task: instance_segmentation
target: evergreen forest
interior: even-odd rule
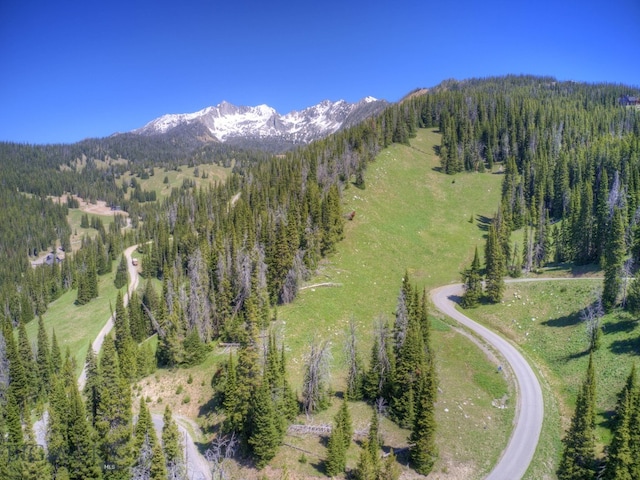
[[[288,339],[273,326],[339,251],[359,213],[346,208],[346,197],[367,190],[371,168],[393,144],[416,150],[412,141],[426,129],[439,135],[437,174],[452,184],[467,175],[498,179],[499,189],[492,216],[468,219],[481,227],[484,242],[451,265],[465,288],[459,305],[472,316],[475,308],[502,308],[509,278],[530,277],[553,270],[590,271],[600,285],[581,317],[588,330],[587,375],[564,411],[566,430],[549,474],[562,478],[638,478],[640,394],[632,361],[603,435],[596,433],[596,373],[608,366],[598,363],[605,317],[636,322],[640,308],[640,136],[640,109],[619,102],[624,95],[639,95],[639,89],[623,85],[561,82],[551,77],[517,76],[445,81],[429,90],[415,92],[361,123],[284,154],[183,141],[177,131],[167,138],[124,135],[66,145],[0,144],[0,479],[187,479],[189,466],[171,406],[162,404],[162,427],[144,395],[134,401],[139,384],[155,375],[198,367],[206,370],[208,397],[197,400],[205,413],[209,478],[240,478],[250,470],[252,477],[288,478],[288,468],[271,464],[289,439],[288,432],[318,415],[326,421],[320,434],[326,441],[317,459],[297,451],[299,465],[315,462],[314,476],[367,479],[398,479],[402,473],[426,475],[441,467],[436,409],[441,396],[439,366],[448,362],[434,340],[434,328],[450,328],[432,309],[424,274],[402,264],[405,273],[385,295],[394,308],[390,318],[368,319],[366,331],[349,321],[344,341],[316,336],[302,362],[293,368]],[[114,326],[97,353],[89,345],[95,338],[83,338],[82,362],[44,322],[56,300],[73,296],[73,308],[89,313],[106,291]],[[144,187],[146,180],[207,164],[227,171],[224,181],[172,185],[165,195]],[[124,251],[133,246],[141,281],[128,296],[130,260]],[[80,202],[94,204],[99,200],[112,209],[109,217],[79,213]],[[400,433],[402,446],[394,451],[381,435],[382,428]],[[331,342],[345,344],[338,361],[332,361]],[[351,420],[355,410],[367,417],[364,431]],[[80,220],[76,228],[68,221],[73,214]]]

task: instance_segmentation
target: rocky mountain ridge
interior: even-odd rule
[[[270,150],[284,150],[322,138],[339,130],[358,123],[364,119],[379,112],[387,106],[388,102],[371,97],[367,97],[356,103],[349,103],[343,100],[334,102],[327,100],[300,111],[293,111],[284,115],[279,114],[275,109],[267,105],[249,106],[237,106],[225,101],[215,106],[210,106],[194,113],[174,114],[164,115],[131,132],[138,135],[154,136],[180,133],[186,135],[196,136],[202,141],[216,141],[244,147],[252,147],[268,145]]]

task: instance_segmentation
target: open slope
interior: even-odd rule
[[[338,246],[338,250],[322,267],[318,275],[308,284],[331,283],[339,286],[305,288],[293,304],[279,308],[278,315],[286,343],[290,348],[290,374],[293,385],[300,385],[304,358],[309,344],[315,339],[332,339],[334,362],[333,385],[338,391],[343,388],[343,344],[348,323],[352,318],[357,322],[361,356],[368,362],[374,321],[379,315],[392,322],[403,274],[407,271],[413,283],[428,288],[459,281],[461,271],[470,262],[475,246],[482,248],[484,231],[475,219],[484,216],[491,216],[498,203],[501,174],[464,174],[453,177],[439,173],[439,160],[432,148],[439,143],[439,135],[431,130],[420,130],[409,146],[394,145],[383,151],[368,168],[364,190],[351,187],[344,192],[345,210],[356,210],[355,219],[347,224],[346,237]],[[438,401],[438,442],[442,456],[431,475],[435,478],[479,478],[490,470],[505,444],[509,434],[512,409],[500,410],[490,406],[493,399],[485,383],[487,372],[493,370],[488,382],[496,377],[495,366],[483,371],[488,359],[471,342],[435,319],[434,324],[434,342],[437,353],[441,395]],[[472,360],[464,355],[472,351],[478,353]],[[285,450],[290,457],[294,452]]]

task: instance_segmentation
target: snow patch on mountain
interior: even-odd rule
[[[387,101],[381,101],[369,96],[356,103],[349,103],[343,100],[334,102],[327,100],[300,111],[292,111],[282,116],[274,109],[268,105],[248,106],[236,106],[225,101],[215,106],[211,106],[193,113],[175,114],[166,114],[131,132],[143,135],[155,135],[164,134],[179,126],[197,123],[204,125],[215,139],[223,142],[233,139],[249,139],[253,140],[276,139],[289,144],[307,143],[335,132],[344,126],[347,119],[357,113],[359,109],[366,110],[365,117],[371,114],[371,103],[379,102],[379,111],[387,105]]]

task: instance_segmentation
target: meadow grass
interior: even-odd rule
[[[360,355],[368,363],[374,322],[379,316],[392,323],[403,276],[407,272],[413,284],[429,289],[443,284],[460,281],[460,272],[470,264],[476,246],[482,249],[485,233],[478,221],[479,217],[491,217],[498,204],[501,176],[489,173],[448,176],[439,172],[439,160],[432,148],[440,142],[440,135],[430,130],[420,130],[409,146],[394,145],[382,151],[367,170],[365,190],[350,186],[343,194],[344,211],[356,211],[354,220],[346,224],[345,239],[338,244],[336,253],[328,258],[307,285],[330,282],[341,286],[305,288],[293,303],[279,308],[277,325],[289,350],[289,376],[293,385],[301,385],[304,361],[311,342],[325,340],[331,341],[333,357],[332,386],[339,391],[344,388],[345,359],[343,349],[349,322],[354,321],[357,327]],[[493,406],[493,401],[510,395],[506,382],[496,371],[496,367],[476,345],[438,319],[433,318],[433,342],[437,357],[440,392],[437,407],[439,460],[434,469],[435,478],[480,478],[491,467],[506,444],[513,417],[513,408],[500,409]],[[400,448],[406,446],[407,432],[396,428],[389,439],[389,447]],[[310,452],[323,457],[321,441],[308,438]],[[305,464],[301,473],[321,475],[319,468]],[[331,422],[333,408],[315,420]],[[285,449],[276,460],[281,456],[294,453]]]
[[[392,323],[403,276],[407,271],[413,284],[426,289],[460,280],[460,272],[470,264],[476,245],[482,250],[485,232],[479,219],[492,216],[499,202],[501,176],[496,174],[459,174],[454,177],[441,174],[434,146],[439,144],[440,136],[432,130],[420,130],[409,146],[394,145],[382,151],[368,168],[364,190],[352,185],[343,192],[344,212],[355,210],[355,219],[345,224],[345,238],[337,246],[336,252],[324,261],[292,304],[278,307],[277,320],[273,326],[283,338],[287,350],[288,376],[294,389],[300,390],[305,357],[312,342],[328,340],[332,346],[332,387],[338,394],[344,390],[346,365],[343,347],[349,322],[354,321],[357,327],[359,355],[368,364],[374,323],[379,316]],[[494,465],[510,434],[513,419],[512,392],[508,383],[482,349],[437,317],[431,317],[433,345],[436,351],[440,394],[436,408],[440,457],[432,474],[433,478],[481,478]],[[161,370],[144,380],[140,395],[150,391],[156,410],[168,403],[182,412],[204,413],[199,419],[209,427],[222,418],[205,405],[181,405],[182,392],[178,395],[165,386],[181,383],[191,374],[196,383],[210,377],[220,363],[228,359],[228,352],[217,349],[204,364],[184,371]],[[322,460],[326,453],[326,438],[308,437],[285,437],[285,444],[270,465],[277,470],[285,467],[296,478],[323,476]],[[386,448],[406,448],[409,432],[384,419],[382,428]],[[371,407],[362,402],[350,402],[354,428],[365,427],[371,416]],[[331,423],[341,401],[335,397],[330,408],[311,419],[300,417],[297,422]],[[348,467],[355,468],[360,448],[354,444],[349,450]],[[239,469],[240,478],[256,477],[255,471]],[[327,282],[339,285],[332,287],[312,287]],[[500,400],[505,401],[507,409],[497,408]],[[298,462],[303,453],[308,461]]]
[[[589,343],[585,324],[581,319],[580,312],[595,299],[602,286],[602,279],[591,278],[583,280],[538,282],[508,284],[503,301],[500,305],[484,305],[472,310],[465,310],[465,314],[496,330],[519,346],[537,368],[548,398],[545,405],[548,409],[545,415],[545,425],[539,448],[527,478],[544,478],[543,474],[553,472],[562,450],[561,439],[575,408],[575,399],[586,375]],[[598,412],[596,432],[600,454],[611,439],[609,423],[617,401],[617,396],[640,352],[640,338],[637,319],[623,312],[617,311],[603,317],[603,332],[600,348],[593,354],[596,374],[596,397]]]
[[[210,184],[221,183],[227,178],[230,173],[232,168],[227,168],[214,164],[203,164],[197,166],[189,167],[185,165],[179,166],[177,169],[167,170],[160,168],[154,168],[154,174],[147,179],[142,179],[136,176],[136,180],[145,191],[156,191],[157,199],[160,200],[169,196],[173,188],[178,188],[182,186],[184,180],[189,180],[195,182],[196,187],[205,186]],[[118,185],[122,185],[123,182],[129,185],[133,176],[129,172],[119,179]],[[198,168],[198,176],[193,175],[195,168]],[[202,178],[203,172],[207,178]],[[164,184],[165,176],[168,182]],[[130,188],[127,195],[130,195]]]
[[[43,315],[43,322],[50,341],[54,329],[63,358],[68,347],[72,357],[76,362],[76,374],[81,372],[90,343],[94,340],[111,315],[111,308],[115,309],[115,304],[117,293],[114,281],[117,262],[113,262],[112,272],[98,277],[98,288],[99,296],[85,305],[79,306],[74,303],[77,297],[77,289],[69,290],[49,305],[47,310]],[[38,323],[36,318],[25,326],[31,342],[35,342],[37,337]],[[122,288],[123,295],[126,290],[126,286]]]

